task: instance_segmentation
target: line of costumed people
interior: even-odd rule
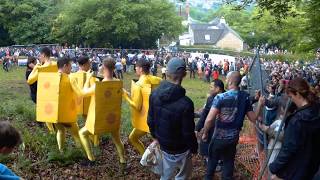
[[[134,128],[130,134],[129,141],[138,152],[142,155],[145,150],[143,143],[138,139],[150,132],[147,123],[149,101],[149,96],[152,90],[160,84],[161,78],[155,76],[149,75],[150,65],[146,60],[139,60],[136,65],[136,72],[140,79],[132,81],[131,93],[127,92],[123,87],[123,82],[114,78],[113,74],[115,67],[115,63],[114,59],[110,57],[105,59],[102,66],[103,78],[94,77],[90,72],[90,62],[88,57],[81,57],[78,61],[80,69],[77,73],[71,73],[71,59],[66,57],[60,58],[57,62],[50,60],[50,49],[46,47],[41,50],[39,58],[41,64],[32,65],[33,69],[27,73],[27,82],[31,88],[38,88],[35,90],[31,90],[31,96],[36,105],[36,121],[45,123],[51,133],[56,133],[57,141],[59,150],[63,152],[66,136],[66,130],[69,130],[76,143],[79,147],[82,145],[90,161],[94,161],[95,159],[90,145],[99,146],[99,136],[106,133],[110,133],[118,153],[120,163],[126,163],[124,146],[120,138],[120,131],[121,109],[122,99],[127,100],[131,107],[131,116],[132,124]],[[85,126],[79,129],[77,115],[81,115],[86,119]],[[36,82],[36,87],[32,87]]]
[[[138,60],[136,64],[136,72],[140,79],[132,81],[130,94],[123,87],[123,81],[114,78],[115,60],[109,57],[103,61],[102,70],[103,77],[99,78],[89,73],[90,63],[88,57],[82,57],[78,59],[80,70],[75,73],[71,73],[71,59],[64,57],[55,62],[50,60],[50,48],[42,48],[39,58],[41,64],[33,64],[28,62],[28,66],[33,67],[32,71],[27,72],[26,77],[31,89],[31,96],[36,105],[36,117],[38,122],[45,122],[51,133],[56,133],[59,150],[64,151],[66,129],[70,131],[78,146],[82,145],[89,160],[94,161],[91,145],[99,146],[99,136],[106,133],[110,133],[117,150],[120,163],[126,163],[124,146],[120,138],[121,105],[124,98],[129,104],[131,109],[131,118],[133,129],[129,136],[129,141],[142,157],[140,164],[156,167],[152,170],[161,175],[161,179],[172,179],[178,168],[179,170],[174,179],[189,179],[192,172],[192,165],[191,154],[197,153],[198,148],[197,137],[201,140],[200,147],[200,153],[207,157],[207,171],[205,179],[212,179],[219,161],[222,160],[222,179],[233,179],[234,162],[236,153],[236,149],[245,116],[255,124],[265,103],[265,98],[257,96],[258,106],[254,112],[249,94],[239,90],[239,86],[241,79],[240,73],[235,71],[229,73],[226,78],[226,82],[228,91],[224,92],[223,82],[219,80],[214,81],[211,88],[212,91],[197,127],[195,127],[194,116],[194,106],[192,100],[186,96],[186,90],[180,85],[186,75],[186,65],[184,61],[174,57],[168,62],[167,69],[168,81],[163,81],[155,76],[149,75],[150,63],[145,60]],[[318,169],[320,161],[319,124],[319,100],[311,91],[307,81],[297,78],[290,81],[286,89],[286,93],[297,107],[296,111],[286,118],[283,144],[276,159],[269,166],[269,170],[273,174],[272,179],[311,179]],[[149,133],[154,138],[154,142],[150,144],[146,150],[140,139]],[[86,120],[84,127],[80,129],[77,122],[78,115],[82,115]],[[148,148],[153,145],[158,148]],[[160,166],[157,170],[156,164]],[[29,61],[34,63],[34,59]]]

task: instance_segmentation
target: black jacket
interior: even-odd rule
[[[201,130],[204,126],[205,121],[208,114],[211,108],[213,100],[215,96],[216,95],[212,95],[208,97],[204,108],[202,112],[199,120],[196,126],[196,131],[200,132]]]
[[[29,84],[30,90],[30,95],[33,102],[36,103],[37,95],[37,82],[34,83],[30,85]],[[26,80],[28,80],[28,78],[32,71],[31,70],[27,70],[25,76]]]
[[[194,115],[194,106],[192,101],[185,95],[186,91],[180,85],[176,85],[167,81],[162,81],[159,87],[155,90],[154,90],[150,96],[149,102],[148,121],[148,125],[152,136],[159,141],[160,147],[162,150],[170,154],[177,154],[182,153],[189,150],[193,153],[196,153],[198,148],[197,141],[194,131],[195,130]]]
[[[319,104],[311,106],[306,106],[299,109],[294,113],[287,118],[285,127],[283,144],[279,153],[279,154],[273,163],[270,164],[269,168],[272,174],[276,174],[278,177],[290,180],[307,180],[311,179],[317,171],[320,163],[320,131]]]

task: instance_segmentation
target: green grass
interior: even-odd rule
[[[43,163],[52,162],[64,165],[72,164],[75,161],[80,157],[84,157],[84,153],[79,153],[79,149],[71,148],[66,148],[66,152],[62,155],[58,150],[56,140],[54,135],[48,133],[46,128],[42,124],[35,121],[35,105],[31,100],[29,94],[29,88],[25,80],[25,68],[16,68],[18,69],[13,69],[8,73],[0,69],[0,93],[1,97],[0,112],[0,120],[9,120],[21,132],[23,140],[23,144],[12,154],[8,156],[0,156],[0,162],[8,162],[9,164],[13,162],[13,170],[18,173],[23,172],[32,166]],[[183,86],[186,90],[188,95],[193,101],[196,109],[201,108],[206,100],[209,84],[197,79],[190,80],[187,76],[183,82]],[[130,109],[128,104],[124,101],[122,108],[122,120],[121,133],[122,137],[127,136],[132,129],[130,115]],[[125,74],[124,87],[130,91],[131,79],[138,79],[133,72],[129,74]],[[68,146],[75,146],[71,138],[67,138]],[[84,123],[83,118],[79,118],[79,124],[81,128]],[[31,157],[29,151],[36,155],[37,162],[34,162],[35,157]]]

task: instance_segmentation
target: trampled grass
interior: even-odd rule
[[[35,105],[31,100],[29,94],[29,88],[25,80],[25,68],[16,68],[7,73],[0,69],[0,95],[1,99],[0,108],[0,120],[7,120],[11,121],[13,125],[19,129],[22,134],[23,139],[23,143],[15,153],[11,154],[10,157],[0,157],[1,162],[11,162],[14,171],[18,173],[22,172],[21,168],[25,169],[36,164],[49,162],[57,162],[63,165],[70,164],[80,156],[74,156],[75,152],[77,155],[79,150],[71,148],[67,148],[67,152],[65,152],[63,156],[59,153],[54,135],[48,133],[46,128],[42,124],[35,121]],[[190,79],[187,76],[183,82],[183,86],[186,90],[188,95],[193,101],[196,109],[201,108],[206,99],[209,86],[209,84],[197,79]],[[130,115],[130,109],[128,104],[124,101],[122,108],[122,117],[121,136],[123,137],[128,136],[132,129]],[[131,79],[138,79],[134,73],[126,73],[124,76],[124,87],[128,90],[130,90],[131,83]],[[27,152],[33,152],[41,162],[34,162],[34,158]],[[67,138],[68,146],[75,146],[71,138]],[[80,127],[84,123],[79,123]],[[15,158],[14,162],[11,161]]]

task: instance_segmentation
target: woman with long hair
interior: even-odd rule
[[[272,179],[288,179],[293,180],[312,179],[318,169],[320,162],[320,117],[319,100],[312,91],[307,81],[301,78],[296,78],[288,82],[286,90],[288,96],[297,107],[296,111],[288,116],[285,120],[284,140],[278,156],[269,166],[270,172],[273,174]]]

